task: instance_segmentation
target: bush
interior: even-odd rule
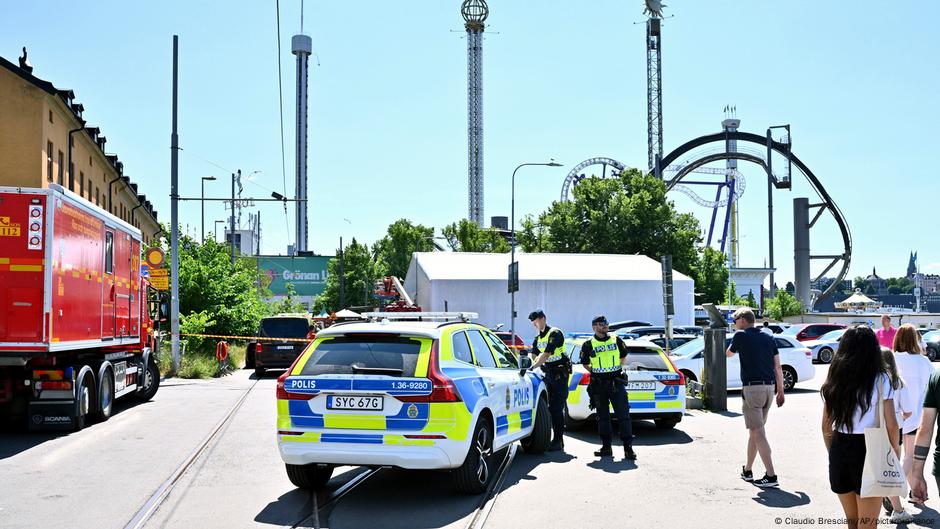
[[[217,374],[218,370],[218,363],[214,357],[210,358],[200,354],[187,352],[181,359],[179,373],[179,377],[193,379],[206,379],[211,378]]]
[[[202,311],[186,315],[180,314],[180,332],[182,335],[191,334],[207,334],[205,330],[215,324],[215,323],[206,311]],[[194,353],[214,354],[217,341],[216,339],[187,336],[188,337],[181,339],[187,343],[186,351]]]

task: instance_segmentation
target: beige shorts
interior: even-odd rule
[[[775,387],[772,385],[754,385],[750,386],[744,386],[742,390],[742,411],[745,421],[745,425],[747,429],[755,429],[763,427],[766,423],[768,414],[775,395]]]

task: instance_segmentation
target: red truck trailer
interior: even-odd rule
[[[0,417],[25,418],[30,429],[82,429],[88,419],[108,420],[115,399],[131,395],[148,401],[158,391],[159,375],[155,356],[151,350],[152,338],[148,282],[140,276],[141,231],[53,183],[46,189],[0,187]]]

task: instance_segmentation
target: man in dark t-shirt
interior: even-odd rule
[[[779,483],[772,462],[770,445],[766,437],[765,426],[768,414],[775,395],[778,407],[784,404],[784,394],[782,370],[778,352],[773,338],[755,328],[755,317],[751,309],[746,307],[737,310],[734,315],[735,333],[726,354],[729,358],[738,353],[740,364],[740,373],[742,384],[742,413],[749,433],[746,464],[742,469],[741,478],[763,488],[778,487]],[[767,472],[763,478],[754,480],[752,466],[758,452]]]
[[[936,370],[931,376],[928,382],[924,402],[924,406],[915,441],[913,466],[911,477],[912,496],[919,502],[927,501],[927,486],[924,476],[924,469],[931,443],[931,439],[935,426],[940,424],[940,416],[937,411],[940,407],[940,370]],[[938,431],[937,446],[934,451],[933,475],[940,490],[940,431]]]

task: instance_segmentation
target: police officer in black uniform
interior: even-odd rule
[[[612,431],[609,407],[613,407],[618,420],[620,437],[624,447],[626,459],[633,460],[637,458],[632,446],[633,435],[626,389],[626,375],[623,371],[628,353],[626,346],[620,337],[608,335],[608,323],[605,316],[597,316],[592,321],[593,337],[583,343],[580,356],[582,364],[590,373],[590,380],[588,390],[591,400],[597,412],[598,429],[603,445],[594,455],[604,457],[613,455],[611,444]]]
[[[546,316],[542,310],[537,310],[529,314],[529,318],[538,333],[533,341],[531,351],[535,358],[531,369],[542,367],[549,398],[549,409],[551,414],[553,429],[553,439],[548,451],[558,451],[564,449],[563,438],[565,427],[565,405],[568,395],[568,384],[571,367],[570,359],[564,354],[565,348],[565,341],[564,334],[560,329],[549,327],[546,322]]]

